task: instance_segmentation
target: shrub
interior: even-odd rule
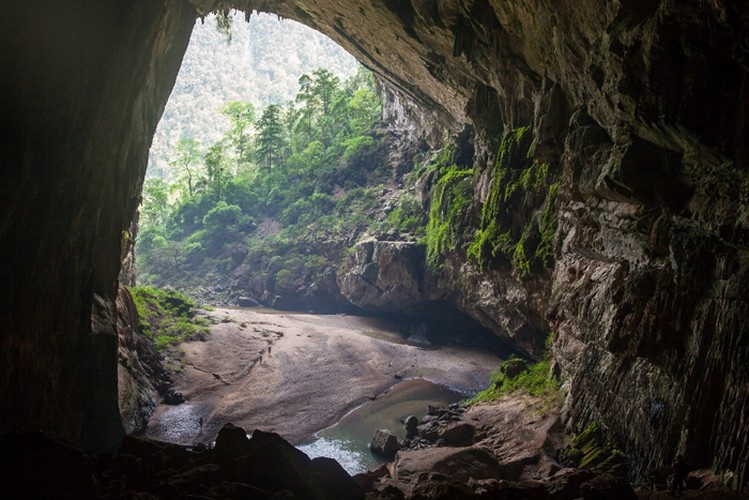
[[[140,332],[154,339],[156,346],[160,351],[185,341],[191,340],[209,333],[208,321],[203,318],[195,318],[195,301],[176,291],[160,289],[142,286],[128,287],[133,298],[140,321]]]
[[[516,363],[517,357],[511,356],[495,369],[490,378],[490,386],[468,400],[469,404],[494,401],[505,395],[523,393],[542,399],[543,403],[538,407],[539,411],[544,411],[559,402],[562,396],[558,381],[553,378],[550,367],[550,353],[548,348],[550,344],[551,334],[547,339],[547,348],[544,359],[534,364],[530,364],[526,369],[514,375],[512,370],[508,370],[509,365]]]

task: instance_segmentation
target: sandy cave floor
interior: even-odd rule
[[[281,312],[258,309],[232,309],[218,308],[208,313],[217,321],[207,340],[184,343],[179,347],[184,351],[182,371],[176,376],[174,388],[189,399],[179,406],[158,405],[145,432],[146,437],[187,445],[211,442],[225,423],[231,422],[250,432],[255,429],[276,432],[296,445],[312,440],[315,432],[333,424],[350,410],[385,392],[403,379],[424,378],[462,392],[474,392],[485,387],[492,370],[502,361],[496,355],[484,350],[453,346],[425,349],[406,345],[396,326],[379,319],[342,315],[319,315]]]

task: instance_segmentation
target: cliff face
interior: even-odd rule
[[[353,2],[252,0],[235,3],[236,8],[265,10],[306,23],[334,38],[423,109],[423,122],[433,119],[454,131],[472,130],[475,177],[473,211],[461,246],[448,255],[442,272],[426,277],[423,293],[449,300],[500,335],[516,340],[527,352],[538,354],[545,335],[551,331],[557,372],[568,382],[568,423],[576,429],[595,419],[611,431],[630,455],[636,476],[684,451],[691,464],[734,469],[744,483],[749,455],[749,434],[745,432],[749,388],[747,308],[748,162],[749,73],[748,9],[722,0],[681,2],[537,0],[470,2],[431,0]],[[79,440],[88,431],[92,442],[116,433],[116,344],[113,314],[122,232],[127,229],[137,203],[149,141],[173,81],[195,13],[190,3],[142,1],[129,3],[82,1],[66,8],[33,2],[12,6],[4,18],[9,27],[1,31],[5,112],[0,193],[0,293],[1,429],[40,425]],[[520,273],[517,265],[489,257],[479,266],[465,255],[475,232],[488,229],[483,206],[499,206],[516,231],[535,223],[547,209],[553,218],[550,260]],[[501,143],[520,127],[528,127],[530,157],[547,166],[550,175],[537,199],[526,193],[516,211],[496,201],[500,174],[526,168],[501,154]],[[200,13],[216,7],[215,1],[192,2]]]
[[[34,1],[7,6],[0,42],[3,135],[0,141],[0,358],[0,430],[44,428],[96,448],[117,442],[122,431],[117,403],[117,369],[116,302],[121,240],[137,208],[150,140],[176,74],[194,19],[194,9],[176,2],[161,3],[148,0],[125,5],[115,2],[81,1],[66,5]]]

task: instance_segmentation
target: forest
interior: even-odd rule
[[[137,262],[139,283],[160,287],[169,285],[197,297],[216,300],[210,293],[223,292],[231,280],[250,270],[255,291],[293,289],[299,279],[308,282],[337,262],[345,248],[337,248],[340,241],[351,241],[371,224],[366,212],[378,206],[380,186],[392,177],[383,159],[383,129],[380,125],[381,109],[372,74],[363,68],[345,82],[325,68],[301,76],[295,99],[283,105],[271,104],[259,111],[250,102],[230,101],[220,109],[231,123],[217,142],[205,143],[198,137],[182,137],[170,154],[171,181],[152,177],[145,182],[137,242]]]

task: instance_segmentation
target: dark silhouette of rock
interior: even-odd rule
[[[179,392],[174,390],[173,388],[168,388],[163,397],[163,403],[170,405],[179,405],[185,402],[186,400],[185,396]]]
[[[595,477],[595,474],[589,471],[569,468],[565,468],[560,470],[549,479],[547,489],[554,499],[562,500],[572,498],[579,498],[581,494],[580,486]]]
[[[249,440],[244,429],[231,423],[226,423],[220,430],[216,438],[213,451],[218,454],[225,455],[234,458],[249,453]]]
[[[393,459],[398,451],[399,447],[397,436],[388,430],[382,429],[377,429],[374,433],[371,441],[369,444],[369,448],[371,451],[389,459]]]
[[[419,419],[415,416],[411,415],[406,418],[404,422],[404,426],[406,433],[406,439],[412,439],[419,435],[418,429],[419,423]]]
[[[94,461],[82,451],[70,444],[40,432],[0,434],[0,454],[3,458],[0,468],[0,490],[3,496],[7,495],[19,498],[96,498],[100,493],[93,474]]]

